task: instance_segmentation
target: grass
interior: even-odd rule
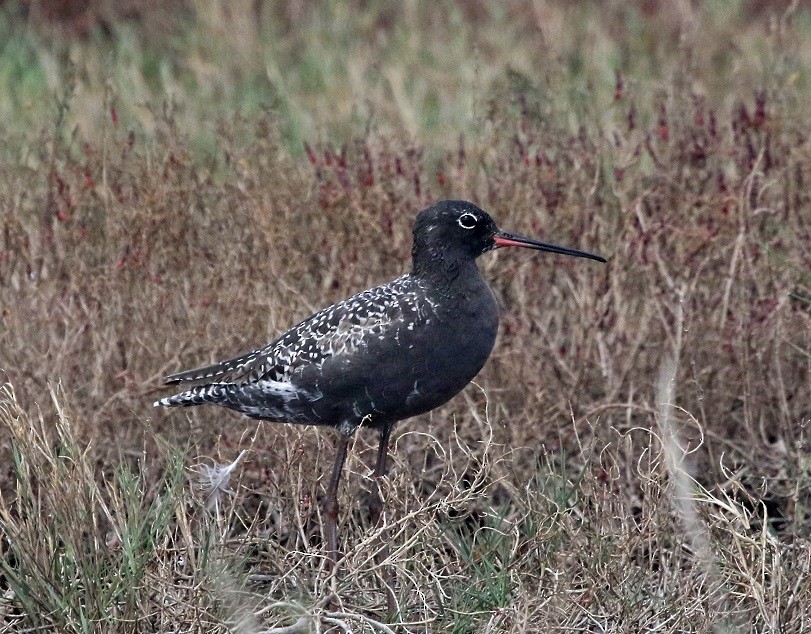
[[[155,7],[150,20],[109,17],[100,3],[85,32],[72,19],[19,21],[19,6],[2,6],[2,80],[0,149],[0,456],[0,631],[459,631],[806,631],[811,606],[808,431],[811,387],[809,221],[808,14],[802,8],[761,18],[750,3],[698,3],[675,29],[666,5],[566,3],[514,3],[432,9],[416,2],[394,13],[382,3],[304,10],[297,16],[265,4],[254,28],[247,4]],[[210,408],[167,413],[151,408],[166,372],[235,355],[264,343],[317,308],[405,271],[414,214],[432,201],[451,197],[474,199],[505,228],[609,256],[606,266],[506,252],[487,254],[479,263],[504,308],[497,349],[474,385],[443,408],[397,427],[385,489],[385,526],[372,530],[365,507],[375,440],[361,430],[346,464],[340,535],[347,555],[338,576],[325,570],[319,510],[333,449],[329,431],[263,424]],[[387,615],[383,580],[394,571],[397,614]]]

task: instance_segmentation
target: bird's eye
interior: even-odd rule
[[[478,221],[477,217],[471,213],[463,213],[458,219],[458,223],[462,228],[467,229],[474,229]]]

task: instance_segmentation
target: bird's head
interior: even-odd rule
[[[456,263],[460,261],[472,261],[484,252],[503,247],[520,247],[591,259],[602,262],[607,261],[601,256],[578,250],[541,242],[499,230],[491,216],[474,204],[466,201],[449,200],[436,203],[419,213],[414,228],[414,243],[412,251],[415,274],[443,263]]]

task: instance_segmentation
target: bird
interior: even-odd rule
[[[385,475],[390,433],[397,422],[431,411],[453,398],[480,372],[492,351],[498,330],[500,307],[477,266],[476,259],[487,252],[506,247],[519,247],[606,262],[601,256],[576,249],[558,246],[500,230],[491,216],[475,204],[462,200],[443,200],[418,213],[414,224],[411,271],[392,281],[361,292],[313,314],[265,346],[230,360],[165,376],[165,384],[202,383],[155,402],[154,406],[175,407],[215,404],[264,421],[332,427],[338,431],[337,450],[324,504],[324,528],[329,558],[334,565],[338,560],[338,488],[350,440],[359,427],[371,428],[380,432],[374,474],[377,483]],[[379,520],[383,508],[379,491],[373,492],[370,507],[374,524]]]

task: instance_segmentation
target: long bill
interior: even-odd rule
[[[499,231],[494,236],[494,240],[496,248],[513,246],[526,248],[583,258],[590,259],[605,263],[607,260],[601,256],[580,250],[564,247],[538,241],[518,235]]]

